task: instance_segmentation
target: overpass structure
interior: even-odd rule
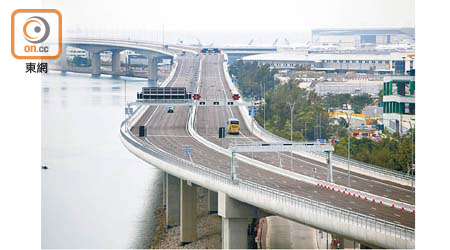
[[[75,71],[84,73],[89,72],[94,76],[98,76],[102,74],[108,74],[116,77],[121,76],[126,76],[127,74],[121,71],[120,51],[130,50],[147,58],[148,64],[146,76],[149,82],[155,84],[158,80],[158,62],[160,62],[164,59],[170,59],[172,63],[179,53],[186,50],[195,54],[193,47],[185,46],[169,46],[158,43],[140,42],[134,42],[118,40],[82,39],[71,38],[63,40],[62,53],[60,59],[61,68],[60,69],[62,72],[71,71],[72,68],[68,66],[67,59],[67,47],[72,47],[82,49],[89,52],[89,58],[91,61],[91,67],[87,69],[75,69]],[[110,51],[112,56],[112,66],[109,72],[101,69],[101,64],[100,53],[105,52],[106,51]],[[142,77],[142,74],[133,74],[133,76]]]
[[[196,188],[201,187],[208,189],[208,206],[211,213],[217,212],[222,218],[222,248],[247,248],[247,232],[249,218],[260,218],[270,215],[277,215],[333,234],[338,238],[352,239],[368,246],[391,248],[415,248],[415,189],[407,185],[410,181],[391,173],[372,169],[360,163],[351,163],[351,186],[347,186],[347,173],[339,161],[333,161],[334,182],[327,181],[328,167],[321,154],[306,151],[284,152],[237,152],[235,159],[240,182],[233,182],[231,174],[232,151],[227,147],[231,144],[253,144],[283,141],[251,121],[245,105],[227,106],[180,105],[175,107],[175,113],[167,113],[167,104],[155,105],[142,104],[120,125],[120,136],[123,144],[133,154],[164,172],[164,198],[167,226],[180,225],[180,239],[183,244],[197,240],[196,219]],[[93,44],[78,41],[75,45],[99,51],[111,47],[152,50],[148,54],[165,56],[171,52],[175,62],[175,66],[169,77],[161,86],[186,87],[188,91],[198,93],[206,99],[231,99],[231,95],[235,89],[228,74],[227,65],[222,54],[197,56],[196,51],[189,51],[185,56],[175,57],[176,49],[168,50],[166,54],[156,48],[127,41],[97,41]],[[240,135],[230,135],[223,139],[217,138],[217,132],[231,116],[243,122]],[[145,136],[139,136],[139,126],[144,126],[147,132]],[[187,158],[185,151],[189,147],[192,153]]]
[[[227,56],[230,63],[232,63],[238,60],[243,57],[254,55],[264,54],[269,53],[273,53],[277,52],[277,47],[275,46],[259,46],[249,45],[247,46],[225,46],[221,47],[221,49]]]

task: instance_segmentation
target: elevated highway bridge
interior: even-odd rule
[[[237,156],[239,182],[233,182],[230,177],[231,165],[231,152],[227,149],[230,143],[252,143],[265,141],[274,136],[260,128],[256,133],[249,123],[245,107],[226,107],[176,106],[174,113],[167,113],[168,105],[150,106],[142,105],[121,125],[120,132],[122,142],[127,149],[138,157],[165,172],[164,179],[164,200],[166,207],[166,221],[168,226],[180,225],[180,239],[182,243],[188,243],[196,240],[196,187],[203,187],[209,190],[209,207],[211,212],[218,212],[222,219],[222,243],[224,248],[247,248],[247,231],[249,218],[260,218],[270,215],[277,215],[333,234],[337,236],[355,240],[369,246],[388,248],[415,248],[415,190],[396,177],[386,178],[360,170],[353,165],[351,175],[351,187],[347,187],[347,173],[337,163],[334,169],[334,183],[326,182],[327,166],[318,156],[285,152],[277,153],[242,153]],[[194,50],[183,56],[174,57],[176,67],[169,78],[161,86],[185,87],[193,93],[199,93],[204,99],[231,99],[232,88],[223,54],[199,55]],[[224,139],[217,139],[218,127],[224,127],[230,117],[238,118],[241,122],[241,133],[237,135],[229,135]],[[193,148],[191,158],[185,156],[183,149],[187,144]],[[140,137],[138,131],[139,126],[145,126],[147,130],[146,136]],[[140,46],[123,40],[121,46],[129,45]],[[312,176],[313,169],[318,171]]]

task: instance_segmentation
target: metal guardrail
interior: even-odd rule
[[[404,173],[393,170],[387,169],[376,165],[365,163],[358,161],[350,159],[350,165],[356,167],[374,172],[396,177],[402,179],[411,181],[415,181],[415,177]],[[260,130],[265,132],[272,137],[279,141],[284,142],[290,142],[290,141],[286,139],[276,135],[264,129],[258,122],[254,122],[255,126],[257,126]],[[333,160],[343,163],[347,164],[347,158],[334,154],[333,155]],[[325,153],[317,152],[307,152],[317,155],[326,159],[327,155]]]
[[[362,163],[362,162],[350,159],[350,165],[369,170],[375,172],[381,173],[387,175],[395,176],[395,177],[403,179],[413,181],[411,180],[415,180],[415,177],[410,175],[405,174],[397,171],[384,168],[380,167],[379,166],[367,163]],[[334,154],[333,157],[334,160],[343,163],[347,164],[348,158],[344,157]],[[319,152],[318,153],[314,152],[313,153],[321,156],[322,157],[326,157],[326,155]]]
[[[351,224],[406,240],[415,240],[415,229],[396,224],[369,216],[316,201],[278,190],[247,180],[240,180],[237,184],[232,181],[230,175],[216,170],[211,169],[175,156],[162,150],[151,143],[146,143],[146,145],[138,140],[130,131],[127,125],[128,120],[122,121],[120,132],[122,137],[130,144],[142,151],[176,166],[193,172],[199,175],[206,177],[211,180],[235,187],[245,192],[251,192],[258,195],[269,197],[281,203],[292,205],[299,209],[308,209],[316,212],[320,216],[336,216],[341,222]]]

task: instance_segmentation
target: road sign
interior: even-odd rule
[[[185,157],[191,158],[192,156],[192,146],[190,145],[185,145],[181,146],[183,147],[183,152]]]
[[[125,110],[125,114],[127,115],[131,115],[133,112],[133,108],[129,107],[126,107]]]
[[[145,126],[139,126],[139,137],[146,137],[146,131],[147,133]]]
[[[220,127],[219,130],[219,138],[225,138],[225,127]]]
[[[257,110],[255,109],[250,109],[249,112],[249,116],[254,116],[252,117],[256,116],[256,114]]]

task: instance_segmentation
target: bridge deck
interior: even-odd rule
[[[182,146],[188,144],[193,146],[193,161],[204,166],[229,174],[230,170],[230,158],[212,149],[208,148],[190,136],[186,129],[186,125],[189,111],[187,107],[176,107],[175,113],[167,113],[167,106],[150,107],[136,124],[148,126],[148,135],[145,141],[184,159]],[[278,175],[240,161],[238,172],[240,178],[249,180],[280,190],[304,197],[313,199],[342,208],[413,228],[415,227],[415,215],[382,205],[346,196],[339,193],[328,191],[300,181]],[[204,58],[202,70],[202,82],[200,88],[202,96],[218,97],[227,91],[222,68],[222,60],[219,56],[209,55]],[[214,138],[219,126],[224,126],[226,120],[230,117],[232,112],[234,116],[239,117],[240,115],[237,109],[233,108],[227,111],[225,107],[201,107],[199,111],[196,124],[197,130],[204,135],[207,127],[209,132],[207,138],[228,148],[227,142],[220,142]],[[181,58],[179,68],[170,86],[185,86],[191,89],[191,84],[194,80],[198,59]],[[296,172],[311,174],[310,168],[315,165],[302,161],[297,156],[294,164]],[[241,136],[237,136],[231,140],[246,142],[256,140],[243,124]],[[255,154],[256,159],[278,166],[273,159],[275,154]],[[380,187],[375,188],[377,181],[371,181],[373,186],[367,189],[381,192],[386,189],[386,185],[379,183]],[[364,187],[364,182],[370,177],[362,176],[351,187]],[[282,166],[290,166],[289,156],[285,154],[282,159]],[[398,186],[391,185],[393,197],[401,193]],[[324,173],[323,168],[317,167],[319,177],[323,179]],[[339,184],[339,179],[347,180],[342,177],[336,179]],[[227,93],[228,98],[232,95]]]

